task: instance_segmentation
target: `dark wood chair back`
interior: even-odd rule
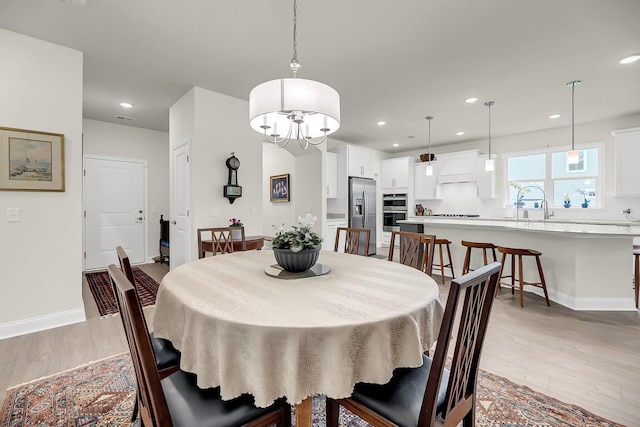
[[[199,258],[204,258],[207,252],[212,252],[213,255],[220,254],[230,253],[234,252],[233,235],[235,231],[241,234],[241,247],[243,251],[246,250],[246,239],[244,227],[215,227],[213,228],[203,228],[197,230],[198,242],[198,252]],[[205,240],[207,235],[211,235],[211,240]]]
[[[400,231],[392,231],[388,257],[388,261],[392,261],[394,256],[396,237],[399,241],[400,250],[399,255],[399,262],[405,265],[411,266],[424,272],[429,275],[432,275],[432,270],[435,247],[435,236],[426,234]]]
[[[492,309],[497,281],[501,267],[500,262],[494,262],[452,281],[439,334],[423,402],[419,426],[430,426],[435,419],[439,386],[445,366],[452,334],[455,341],[455,346],[451,365],[444,410],[440,415],[445,421],[445,425],[455,425],[464,420],[464,426],[475,426],[475,408],[478,368],[489,319]],[[455,334],[453,334],[456,314],[461,298],[463,302],[460,317]]]
[[[127,278],[132,285],[135,285],[135,281],[130,263],[129,258],[127,254],[121,246],[116,246],[116,250],[120,265],[120,268]]]
[[[343,251],[345,253],[360,255],[360,248],[361,237],[364,236],[363,243],[363,249],[364,251],[361,255],[368,256],[368,250],[370,239],[371,229],[338,227],[337,230],[334,248],[334,252],[339,252],[339,244],[341,237],[341,235],[344,231],[344,237],[345,239]]]
[[[129,347],[139,389],[138,409],[144,426],[172,426],[171,417],[163,392],[157,367],[146,324],[141,307],[134,288],[124,274],[114,265],[109,265],[108,271],[116,293],[116,298],[122,319]]]

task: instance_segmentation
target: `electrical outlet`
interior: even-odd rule
[[[210,216],[215,217],[221,216],[220,215],[220,208],[218,207],[210,207]]]
[[[257,214],[257,210],[255,206],[252,206],[251,209],[251,215],[255,215]]]
[[[18,208],[7,208],[6,212],[7,218],[7,222],[19,222],[20,220],[20,209]]]

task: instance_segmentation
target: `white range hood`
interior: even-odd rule
[[[471,182],[475,182],[476,159],[478,158],[478,150],[469,150],[465,151],[441,154],[437,155],[438,169],[438,173],[437,180],[438,184],[462,183]]]

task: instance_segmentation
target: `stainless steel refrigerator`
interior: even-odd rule
[[[365,252],[364,247],[364,238],[360,242],[359,253],[365,253],[368,255],[376,255],[376,183],[373,179],[349,177],[349,227],[369,229],[371,232],[369,246]]]

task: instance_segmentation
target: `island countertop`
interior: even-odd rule
[[[426,216],[424,217],[411,217],[407,220],[397,221],[401,224],[426,224],[438,225],[439,227],[472,228],[515,230],[527,232],[566,233],[581,235],[601,235],[611,237],[617,236],[626,237],[640,236],[640,223],[636,222],[601,221],[593,220],[561,220],[551,219],[546,221],[537,219],[521,219],[517,220],[508,218],[454,218],[446,217]]]
[[[632,251],[634,238],[640,237],[640,222],[538,220],[491,218],[458,218],[426,216],[399,221],[401,230],[423,232],[452,242],[450,247],[457,277],[460,273],[465,255],[465,248],[460,241],[490,242],[498,246],[532,249],[542,252],[542,263],[550,300],[575,310],[635,310],[633,287],[633,260]],[[535,265],[528,265],[525,269],[525,281],[537,281]],[[539,288],[525,286],[525,290],[538,294]],[[472,257],[477,265],[480,257],[476,255]]]

